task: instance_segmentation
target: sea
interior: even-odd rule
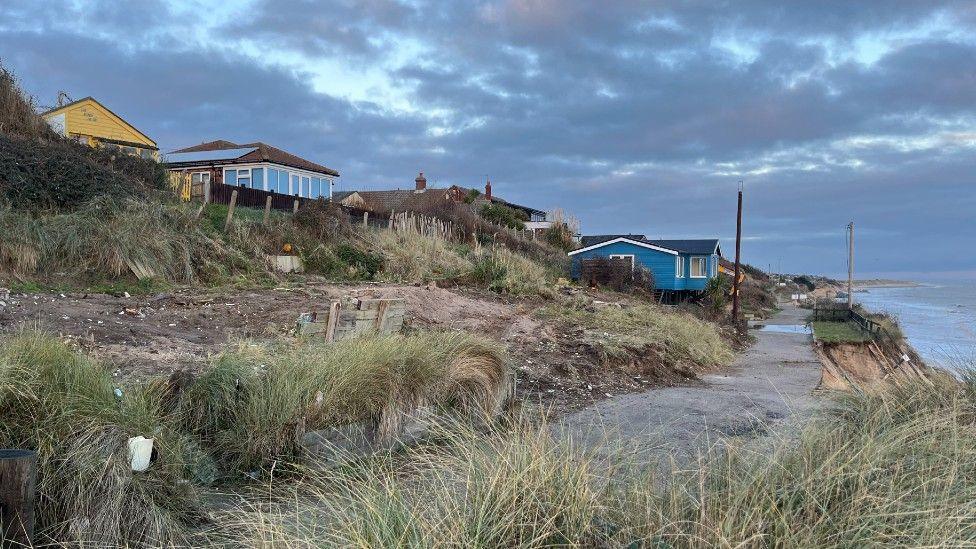
[[[865,291],[856,291],[854,297],[870,311],[890,313],[896,317],[908,341],[927,362],[955,370],[976,369],[976,280],[955,280],[957,281],[920,282],[918,286],[908,287],[870,287]]]

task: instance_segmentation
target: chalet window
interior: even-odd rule
[[[191,184],[196,185],[208,183],[211,181],[211,174],[208,172],[196,172],[191,174]]]
[[[289,182],[289,172],[282,170],[278,172],[278,179],[277,183],[278,187],[278,192],[281,194],[290,195]]]
[[[676,265],[676,278],[683,278],[685,275],[685,264],[684,257],[679,255],[675,257]]]
[[[254,168],[251,170],[252,186],[253,188],[258,189],[265,190],[264,179],[264,168]]]
[[[302,196],[306,197],[310,197],[310,177],[302,177]]]
[[[691,257],[691,277],[696,278],[703,278],[707,277],[706,258],[704,257]]]
[[[224,173],[224,185],[237,185],[237,169],[227,169]]]
[[[296,195],[296,196],[300,195],[300,176],[292,174],[291,177],[291,186],[289,194]]]
[[[237,175],[237,185],[243,187],[252,187],[251,174],[251,169],[244,169],[239,169]]]
[[[321,194],[320,195],[321,187],[321,178],[311,177],[311,192],[310,196],[313,198],[318,198]]]
[[[629,260],[632,271],[635,267],[635,256],[632,254],[610,254],[608,258],[612,260],[615,259],[625,259]]]

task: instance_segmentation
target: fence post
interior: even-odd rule
[[[368,219],[369,213],[368,211],[363,213],[363,226],[366,227],[368,226]]]
[[[211,184],[209,180],[204,182],[203,189],[203,200],[199,210],[196,215],[198,219],[210,201],[211,189]]]
[[[295,198],[293,204],[293,214],[298,212],[300,202],[298,198]]]
[[[266,199],[265,209],[264,214],[263,221],[263,225],[268,225],[270,219],[270,215],[272,204],[273,198],[272,200],[272,195],[269,194]]]
[[[35,451],[12,449],[0,449],[0,524],[4,530],[0,534],[0,547],[32,547],[34,529],[34,514],[37,468],[37,455]]]
[[[235,210],[238,193],[238,190],[233,190],[231,196],[227,215],[224,228],[225,232],[229,231]]]

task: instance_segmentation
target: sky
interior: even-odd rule
[[[854,220],[858,276],[976,278],[976,1],[664,1],[500,0],[431,2],[415,0],[235,0],[229,1],[5,0],[0,3],[0,60],[41,105],[52,105],[61,89],[75,99],[91,95],[156,140],[164,152],[214,139],[242,142],[263,141],[340,171],[339,190],[411,188],[418,171],[424,171],[431,186],[482,187],[489,176],[496,196],[544,210],[560,208],[579,219],[584,234],[640,233],[652,238],[721,238],[726,257],[734,254],[736,192],[739,180],[744,186],[743,260],[774,272],[846,274],[845,225]]]

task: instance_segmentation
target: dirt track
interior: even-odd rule
[[[808,417],[818,407],[818,398],[812,393],[820,381],[821,365],[811,346],[811,335],[755,331],[757,342],[745,352],[726,370],[705,376],[695,385],[657,389],[608,399],[566,417],[557,425],[588,447],[599,452],[623,449],[650,460],[656,458],[666,461],[672,457],[679,463],[685,463],[700,450],[725,437],[755,437],[764,435],[773,427]],[[784,310],[765,322],[784,325],[803,324],[807,311],[784,304]]]

